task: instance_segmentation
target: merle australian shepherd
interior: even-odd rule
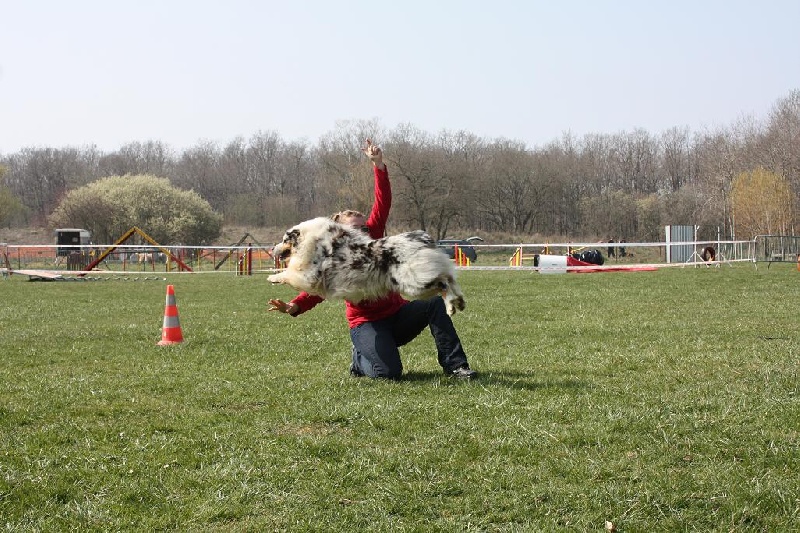
[[[423,231],[414,231],[374,240],[362,231],[324,217],[319,217],[301,223],[287,230],[282,241],[272,249],[273,257],[288,261],[287,269],[268,277],[269,282],[287,284],[296,289],[328,299],[344,299],[354,303],[380,298],[391,292],[397,292],[410,299],[422,299],[441,294],[445,301],[447,313],[452,315],[466,307],[463,294],[455,278],[455,266],[443,250],[438,249],[428,234]]]

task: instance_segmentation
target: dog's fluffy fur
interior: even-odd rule
[[[303,222],[287,230],[282,241],[273,248],[273,256],[289,262],[286,269],[267,278],[271,283],[285,283],[296,289],[327,298],[344,299],[356,303],[363,300],[374,300],[394,291],[410,299],[423,299],[442,293],[449,316],[464,308],[465,304],[460,287],[455,279],[455,267],[444,251],[438,249],[428,234],[422,231],[415,231],[374,240],[357,229],[320,217]]]

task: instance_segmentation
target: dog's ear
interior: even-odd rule
[[[296,228],[292,228],[285,233],[283,241],[284,244],[287,244],[293,247],[297,246],[299,241],[300,231]]]

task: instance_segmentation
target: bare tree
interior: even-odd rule
[[[383,129],[375,119],[371,121],[339,121],[335,130],[321,137],[317,150],[320,180],[318,189],[321,208],[328,212],[333,212],[345,209],[356,209],[366,213],[372,206],[373,192],[373,176],[371,167],[361,151],[367,138],[371,139],[383,147],[386,157],[390,158],[392,150],[388,148],[388,140]]]
[[[174,161],[171,149],[165,144],[159,141],[152,141],[142,142],[133,142],[122,146],[117,152],[127,167],[125,173],[134,174],[145,174],[165,177],[170,174]]]
[[[611,136],[599,134],[589,134],[584,136],[579,147],[578,172],[583,183],[585,194],[598,195],[608,191],[611,187],[614,180],[613,166],[610,160],[612,141]]]
[[[282,156],[282,177],[281,188],[282,192],[295,198],[295,211],[299,218],[306,218],[312,215],[318,200],[318,166],[311,148],[304,142],[297,141],[286,144]]]
[[[712,210],[719,213],[715,226],[721,226],[720,235],[735,237],[733,222],[730,206],[731,187],[733,179],[739,171],[740,165],[738,161],[738,149],[735,137],[731,131],[722,129],[712,132],[708,132],[698,136],[696,147],[698,162],[698,180],[694,187],[694,193],[698,198],[702,210]]]
[[[79,150],[75,148],[56,149],[50,148],[38,149],[26,148],[6,159],[8,171],[6,182],[11,190],[39,221],[43,221],[67,191],[70,184],[80,183],[80,177],[86,170]]]
[[[537,186],[544,191],[541,199],[536,228],[538,233],[564,236],[578,234],[582,227],[580,200],[586,193],[587,187],[580,173],[579,154],[579,146],[571,134],[565,134],[559,140],[548,145],[536,154],[537,168],[535,175]]]
[[[684,183],[691,181],[692,168],[690,162],[690,138],[688,128],[684,127],[682,128],[674,127],[662,133],[660,142],[662,147],[661,168],[666,177],[666,190],[670,192],[678,191],[682,187]]]
[[[485,141],[472,133],[462,130],[452,132],[443,129],[434,140],[434,150],[438,163],[447,179],[454,184],[451,204],[447,209],[443,206],[437,225],[441,226],[443,235],[447,235],[452,225],[457,224],[465,229],[475,230],[485,228],[487,224],[485,213],[480,209],[481,188],[486,176],[487,153]]]
[[[800,206],[800,88],[793,91],[785,98],[778,101],[772,109],[760,149],[760,153],[764,154],[767,159],[765,166],[788,179],[792,192],[794,206]],[[790,230],[794,235],[800,223],[800,215],[793,209],[794,215]]]
[[[0,227],[6,226],[9,227],[16,222],[20,222],[23,217],[25,210],[21,202],[5,184],[4,176],[8,170],[4,166],[0,165]]]
[[[581,199],[581,218],[583,225],[580,233],[586,238],[598,238],[604,241],[608,239],[617,240],[622,239],[629,240],[637,234],[638,221],[637,217],[638,211],[636,201],[633,195],[619,191],[608,191],[598,196],[587,196]]]
[[[537,208],[537,191],[533,177],[533,167],[530,155],[523,143],[516,141],[498,140],[488,147],[489,161],[486,170],[488,179],[484,181],[486,189],[480,197],[479,203],[488,217],[496,222],[497,226],[503,230],[515,233],[531,232]]]
[[[435,168],[435,159],[432,147],[432,141],[427,133],[409,124],[404,124],[398,126],[391,134],[389,148],[386,158],[392,167],[393,195],[393,216],[406,224],[427,231],[432,231],[432,224],[438,210],[443,203],[449,190],[448,184],[442,180],[439,169]]]
[[[658,151],[657,142],[651,137],[649,133],[641,129],[637,129],[632,132],[617,135],[612,149],[612,153],[616,168],[616,188],[631,193],[651,193],[657,191],[657,181],[656,166]]]
[[[215,142],[204,141],[186,150],[178,162],[171,181],[176,186],[186,190],[193,190],[209,203],[215,211],[223,211],[227,198],[227,186],[219,165],[221,157],[219,148]]]
[[[260,132],[250,138],[246,154],[248,165],[247,181],[248,189],[257,195],[266,197],[272,194],[279,194],[278,186],[280,169],[279,168],[279,154],[282,148],[283,142],[277,132]]]

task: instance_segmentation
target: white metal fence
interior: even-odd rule
[[[90,270],[94,274],[125,272],[130,273],[224,272],[238,274],[273,271],[282,267],[270,256],[268,246],[230,246],[214,247],[130,245],[91,245],[77,246],[67,255],[59,255],[57,245],[32,245],[0,244],[0,268],[5,271],[32,270],[63,274],[84,275]],[[775,261],[796,261],[800,238],[781,236],[760,236],[750,241],[682,241],[678,244],[671,242],[585,242],[497,244],[472,244],[475,260],[457,266],[476,269],[536,269],[536,257],[541,254],[578,256],[582,251],[595,250],[601,253],[606,266],[633,265],[680,266],[709,264],[702,256],[704,248],[711,247],[715,252],[715,265],[738,262]],[[680,263],[669,247],[681,246]]]

